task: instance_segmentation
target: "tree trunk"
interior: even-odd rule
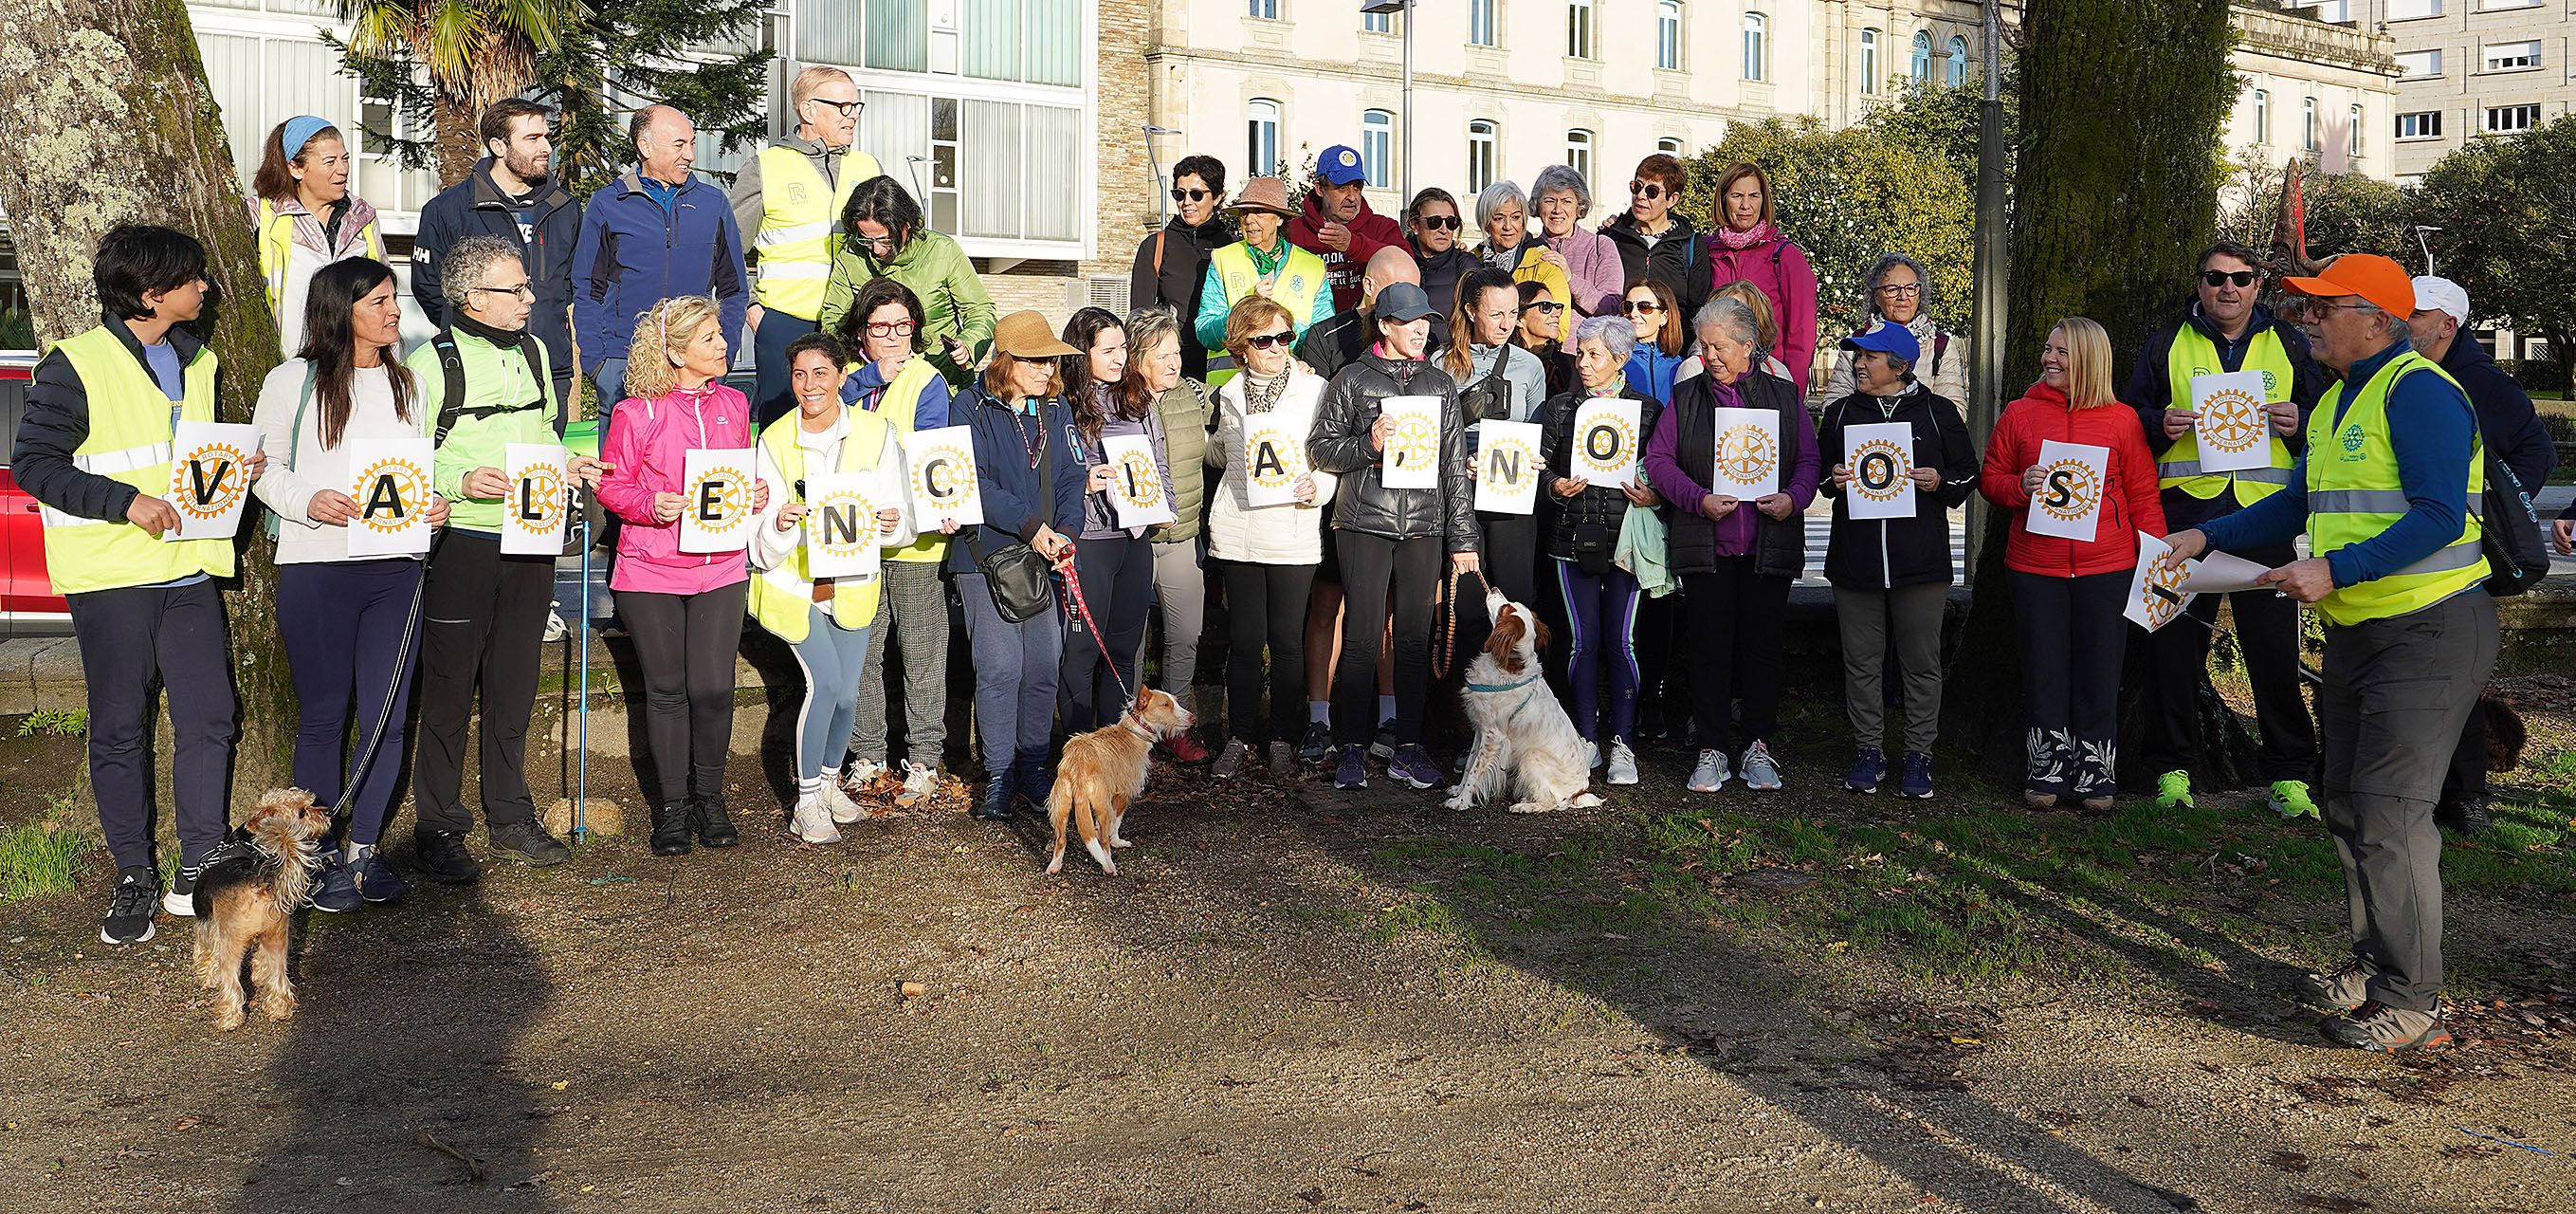
[[[484,152],[477,136],[479,114],[470,101],[443,90],[437,93],[433,118],[438,172],[442,187],[451,186],[467,178]]]
[[[2020,41],[2021,120],[2009,241],[2004,396],[2036,379],[2039,351],[2058,318],[2082,314],[2103,324],[2113,340],[2116,385],[2147,332],[2186,298],[2194,257],[2214,233],[2216,193],[2223,171],[2218,134],[2239,86],[2228,57],[2233,38],[2227,0],[2031,0],[2024,9]],[[2010,515],[1997,510],[1979,549],[1973,602],[1949,673],[1951,703],[2020,704],[2018,634],[2003,565]],[[1947,715],[1947,733],[1997,778],[2019,779],[2025,723],[2017,713],[1956,712]]]
[[[106,230],[125,221],[155,223],[186,231],[206,243],[216,296],[199,326],[221,360],[219,417],[248,423],[264,376],[278,361],[278,330],[268,309],[242,190],[183,0],[0,0],[0,77],[20,82],[17,100],[0,115],[0,204],[8,215],[39,341],[48,345],[100,322],[91,269],[95,250]],[[275,570],[269,544],[248,526],[239,581],[228,596],[231,642],[243,718],[235,787],[288,785],[296,704],[275,625]]]

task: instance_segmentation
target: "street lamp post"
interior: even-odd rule
[[[1360,10],[1365,14],[1381,14],[1400,15],[1404,24],[1400,34],[1402,70],[1401,97],[1401,147],[1398,180],[1402,198],[1409,201],[1412,195],[1411,178],[1414,145],[1413,100],[1413,23],[1410,16],[1415,0],[1365,0]]]

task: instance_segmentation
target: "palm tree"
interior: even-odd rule
[[[353,55],[425,72],[440,178],[445,185],[464,179],[483,152],[475,131],[478,118],[486,107],[521,93],[534,84],[537,56],[559,49],[565,28],[589,15],[584,0],[339,0],[340,14],[353,22],[346,46]]]

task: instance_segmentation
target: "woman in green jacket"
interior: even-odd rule
[[[860,183],[843,208],[841,245],[835,254],[819,321],[820,331],[835,332],[861,286],[877,277],[891,277],[911,289],[924,308],[929,348],[925,355],[953,385],[963,387],[993,338],[996,308],[966,254],[953,238],[926,227],[918,202],[892,178],[880,176]]]

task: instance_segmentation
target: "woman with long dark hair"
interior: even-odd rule
[[[1120,472],[1107,458],[1106,440],[1135,434],[1148,437],[1160,484],[1168,496],[1172,482],[1161,421],[1151,394],[1127,373],[1128,331],[1116,315],[1098,307],[1076,311],[1062,332],[1063,341],[1082,353],[1062,357],[1065,393],[1084,464],[1083,526],[1075,539],[1074,575],[1091,619],[1069,618],[1063,660],[1063,726],[1070,733],[1113,725],[1124,711],[1138,676],[1138,657],[1154,591],[1151,528],[1121,526],[1112,498]]]
[[[1475,436],[1482,421],[1533,422],[1547,396],[1545,371],[1537,356],[1510,343],[1519,321],[1519,293],[1511,276],[1502,270],[1481,266],[1460,279],[1450,330],[1459,336],[1441,356],[1441,367],[1459,387],[1460,412],[1468,433]],[[1537,584],[1539,528],[1537,515],[1479,511],[1476,516],[1482,533],[1483,576],[1515,602],[1534,602]]]
[[[296,784],[347,815],[346,836],[326,852],[312,904],[327,913],[401,900],[408,885],[376,849],[399,794],[405,714],[419,646],[416,622],[424,561],[419,556],[351,557],[346,532],[359,507],[344,490],[352,483],[348,446],[358,440],[423,438],[430,407],[416,378],[399,361],[401,308],[393,269],[381,262],[363,257],[322,266],[305,292],[300,354],[269,373],[253,416],[269,463],[253,490],[277,517],[278,623],[300,707],[294,765]],[[357,755],[366,766],[349,806],[334,805],[349,776],[344,761],[353,707],[358,724]],[[433,494],[428,516],[435,525],[446,521],[446,503]]]

